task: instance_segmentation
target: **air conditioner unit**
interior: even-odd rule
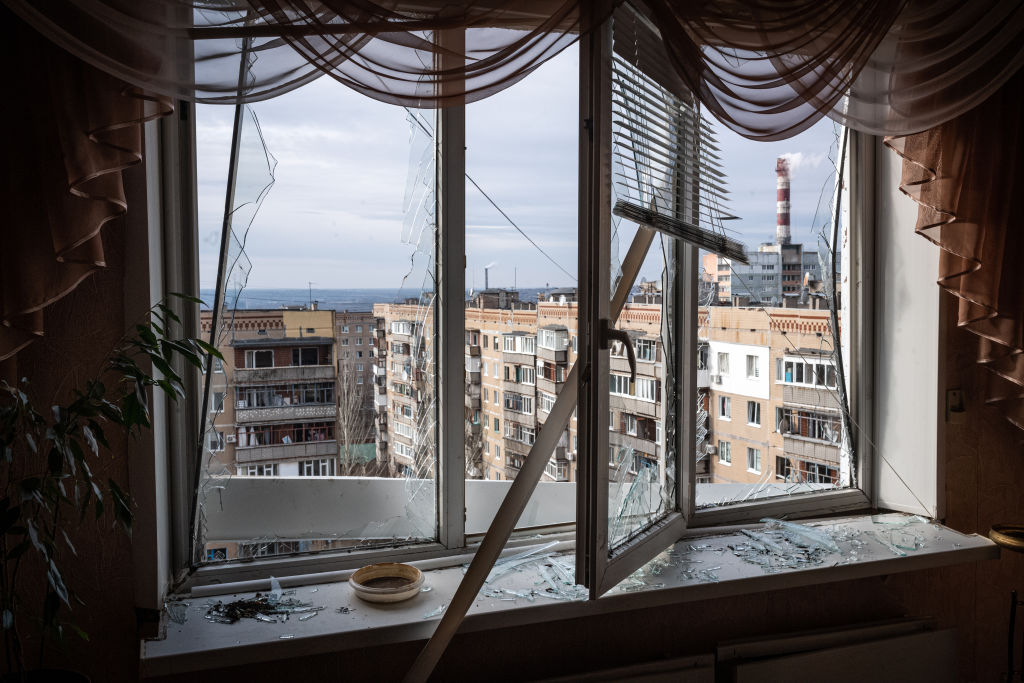
[[[706,454],[713,455],[717,454],[717,450],[718,450],[716,446],[711,444],[707,444],[705,447]]]
[[[711,375],[711,380],[713,384],[721,385],[722,383],[722,376],[718,374],[714,374],[716,375]]]
[[[232,434],[227,434],[225,437],[225,442],[228,443],[235,443],[236,441],[236,435]]]

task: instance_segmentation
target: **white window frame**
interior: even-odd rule
[[[731,442],[722,440],[718,440],[718,463],[724,465],[731,466],[732,462],[731,455]]]
[[[761,449],[747,446],[747,470],[748,472],[760,474],[763,467]]]
[[[810,514],[818,510],[833,510],[854,509],[862,505],[848,502],[854,493],[861,499],[865,498],[864,491],[846,491],[801,498],[799,502],[793,499],[697,511],[683,509],[690,526],[708,526],[735,521],[755,520],[767,509],[791,510],[798,514]],[[383,551],[369,554],[352,553],[346,558],[335,558],[337,567],[358,566],[368,557],[407,558],[425,557],[431,553],[441,554],[465,547],[464,531],[456,520],[461,520],[463,512],[461,487],[451,487],[446,493],[447,498],[438,512],[441,531],[438,544],[429,549]],[[435,327],[440,349],[437,356],[442,364],[439,374],[443,377],[438,386],[461,386],[464,323],[462,310],[448,311],[448,316],[443,309],[441,313],[442,322]],[[445,163],[439,163],[439,174],[449,178],[457,177],[461,180],[464,169],[464,109],[450,108],[441,112],[439,143]],[[444,420],[438,423],[441,427],[439,466],[443,471],[447,459],[462,455],[464,448],[451,448],[453,443],[461,442],[462,434],[463,397],[460,392],[453,400],[451,393],[447,397],[450,404],[458,404],[460,430],[443,430]],[[439,212],[439,225],[462,225],[465,202],[455,199],[464,193],[458,182],[449,182],[445,190],[447,201]],[[442,263],[460,262],[464,244],[464,234],[457,230],[448,230],[445,240],[441,240],[438,261]],[[459,300],[464,290],[464,276],[460,268],[451,268],[446,280],[442,274],[440,282],[443,291],[460,293]],[[573,338],[574,351],[581,350],[581,361],[595,352],[593,331],[580,329],[580,343],[577,347],[577,337]],[[594,63],[581,55],[581,83],[588,82]],[[231,570],[216,575],[216,580],[230,580],[232,576],[254,576],[251,562],[249,570],[232,574]],[[682,488],[689,486],[692,492],[693,475],[684,461]],[[862,486],[869,486],[870,463],[860,463]],[[596,155],[582,152],[583,168],[595,169]],[[600,220],[597,216],[580,215],[581,230]],[[865,351],[869,344],[863,339],[858,339],[857,358],[870,357]],[[683,258],[683,266],[695,270],[697,253],[693,249],[692,258]],[[871,302],[870,293],[862,290],[853,294],[858,300]],[[447,371],[458,372],[461,376],[455,381],[445,381]],[[211,580],[214,574],[205,571],[196,583]],[[862,242],[857,249],[858,254],[872,253]],[[859,308],[861,318],[872,310],[870,306]],[[729,374],[728,362],[718,370],[722,374]],[[869,264],[860,257],[857,266],[862,269]],[[440,401],[443,413],[446,404],[443,395]],[[580,194],[584,198],[586,190],[581,183]],[[583,103],[585,94],[581,89],[581,106],[586,107]],[[459,327],[458,335],[452,336],[451,331]],[[862,213],[870,204],[865,202],[861,209]],[[458,343],[444,343],[448,339],[455,339]],[[860,424],[869,424],[869,418],[864,418]],[[577,453],[582,454],[585,449],[577,446]],[[454,363],[448,356],[459,356]],[[859,404],[857,410],[863,411],[865,405]],[[450,133],[444,137],[445,129]],[[864,137],[873,143],[874,139]],[[689,366],[682,364],[684,370]],[[861,331],[867,328],[857,327]],[[594,430],[599,434],[603,430]],[[591,38],[585,37],[587,43]],[[691,312],[695,315],[695,307]]]
[[[760,427],[762,423],[761,420],[761,402],[754,400],[747,400],[747,424],[751,426]]]
[[[746,354],[746,377],[749,379],[754,379],[759,378],[759,357],[754,354]]]

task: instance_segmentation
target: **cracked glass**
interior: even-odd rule
[[[331,550],[350,550],[429,542],[437,539],[436,258],[434,111],[411,112],[371,100],[328,79],[320,79],[286,95],[242,108],[237,128],[234,107],[199,106],[197,112],[197,160],[201,254],[202,330],[225,356],[210,372],[196,510],[195,559],[199,564]],[[227,205],[228,239],[220,250]],[[237,162],[232,164],[232,135],[236,138]]]
[[[485,531],[500,499],[517,476],[542,429],[551,428],[548,422],[553,405],[562,392],[578,351],[578,194],[578,49],[573,45],[544,64],[517,86],[466,107],[466,211],[465,402],[467,534]],[[574,496],[579,438],[574,415],[562,432],[553,452],[536,454],[547,459],[542,478],[516,528],[541,527],[575,522]]]
[[[702,251],[698,284],[698,433],[695,447],[696,505],[700,508],[856,486],[848,395],[849,351],[844,346],[843,307],[849,274],[842,272],[842,252],[850,237],[846,206],[849,176],[841,187],[838,172],[845,159],[843,128],[826,119],[792,139],[774,143],[750,143],[714,123],[724,170],[730,179],[730,210],[739,215],[722,223],[722,233],[742,243],[748,263]]]

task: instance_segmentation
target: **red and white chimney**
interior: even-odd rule
[[[776,243],[780,245],[787,245],[791,242],[790,223],[790,189],[789,166],[787,159],[780,156],[777,160],[776,172],[777,176],[777,214]]]

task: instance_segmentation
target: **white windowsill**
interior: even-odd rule
[[[486,630],[671,604],[791,588],[998,558],[999,548],[985,537],[965,534],[929,523],[914,523],[906,529],[925,538],[925,546],[900,558],[880,543],[862,534],[854,562],[850,542],[839,541],[841,553],[829,555],[820,566],[801,569],[786,569],[770,574],[732,554],[727,546],[751,543],[737,528],[698,531],[677,542],[652,562],[671,560],[657,575],[645,575],[643,586],[618,587],[597,601],[561,601],[538,596],[533,604],[519,597],[512,601],[478,596],[459,632]],[[142,643],[141,670],[144,678],[331,652],[380,644],[426,639],[435,625],[422,617],[450,600],[463,576],[461,566],[426,570],[426,583],[432,589],[404,603],[376,606],[357,599],[346,581],[297,587],[295,597],[327,607],[316,617],[300,623],[295,615],[285,623],[265,623],[246,619],[230,625],[205,621],[206,604],[219,598],[191,597],[186,624],[177,625],[165,617],[166,639]],[[544,582],[534,569],[508,573],[484,589],[499,588],[526,591]],[[817,525],[879,531],[890,527],[874,524],[869,515],[822,520]],[[685,567],[716,568],[717,583],[684,576]],[[300,585],[302,576],[281,581],[286,587]],[[334,610],[344,605],[352,612],[341,615]],[[239,591],[238,597],[253,595]]]

